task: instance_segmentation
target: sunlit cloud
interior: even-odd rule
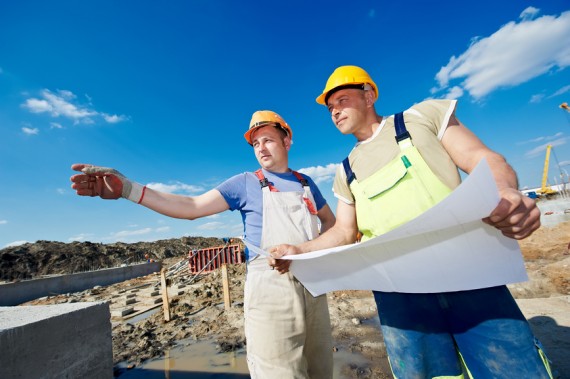
[[[545,95],[543,94],[537,94],[532,96],[531,95],[530,103],[539,103],[544,99]]]
[[[24,134],[29,135],[38,135],[39,133],[39,129],[37,128],[22,127],[21,129]]]
[[[121,238],[133,236],[138,236],[148,234],[152,232],[154,230],[151,228],[144,228],[142,229],[125,231],[121,231],[113,233],[112,234],[113,237],[117,238]]]
[[[318,166],[303,168],[298,171],[311,177],[316,184],[331,182],[334,178],[338,164],[331,163],[325,166]]]
[[[551,95],[547,97],[550,98],[554,97],[559,96],[566,93],[570,91],[570,85],[566,85],[555,92]]]
[[[226,226],[226,224],[222,222],[208,222],[197,227],[198,230],[215,230],[219,229],[227,227]]]
[[[551,136],[541,136],[528,140],[524,141],[516,142],[517,145],[522,145],[532,143],[537,143],[543,141],[553,140],[561,137],[565,134],[563,132],[559,132]]]
[[[548,72],[560,70],[570,65],[570,45],[567,40],[570,33],[570,11],[566,11],[559,16],[548,15],[533,19],[539,10],[533,8],[527,8],[521,15],[521,22],[510,21],[490,36],[482,38],[475,38],[467,50],[458,56],[452,56],[446,66],[442,67],[435,77],[438,84],[437,91],[449,94],[448,89],[451,85],[460,87],[474,98],[478,99],[500,88],[510,87],[518,85]]]
[[[125,121],[129,118],[123,115],[111,115],[104,113],[101,114],[101,115],[107,122],[112,124],[117,123],[124,121]]]
[[[531,158],[539,155],[544,154],[545,151],[547,146],[550,145],[553,147],[565,145],[568,141],[568,137],[564,137],[562,138],[550,141],[534,148],[534,149],[527,151],[525,154],[526,157]]]
[[[454,87],[450,88],[444,96],[445,99],[454,100],[455,100],[463,96],[464,92],[464,91],[461,87],[457,86],[452,86]]]
[[[190,185],[176,181],[169,184],[161,183],[151,183],[147,184],[147,187],[161,192],[183,194],[195,194],[204,191],[204,188],[200,186]]]
[[[44,88],[40,93],[39,98],[28,98],[22,105],[22,107],[33,113],[47,113],[54,117],[63,117],[71,119],[76,124],[91,124],[95,123],[94,118],[99,117],[109,123],[116,123],[128,119],[128,116],[110,115],[105,113],[101,113],[91,108],[90,104],[85,105],[78,103],[76,95],[67,90],[58,90],[54,92]]]
[[[524,21],[530,20],[534,18],[538,15],[539,11],[540,10],[531,6],[523,10],[519,17],[522,20],[526,20]]]
[[[27,243],[31,243],[29,241],[21,240],[17,241],[15,241],[7,244],[7,245],[3,246],[6,248],[9,247],[14,247],[23,245]]]
[[[77,235],[69,238],[68,239],[69,242],[78,242],[88,240],[91,236],[92,238],[93,234],[87,233],[81,233]]]

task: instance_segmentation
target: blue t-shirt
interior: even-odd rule
[[[262,192],[259,180],[252,171],[233,176],[216,187],[224,198],[232,211],[239,210],[241,214],[244,227],[244,237],[254,245],[259,247],[261,243],[262,215]],[[303,192],[303,187],[299,181],[292,172],[282,173],[274,173],[263,170],[263,174],[272,185],[281,192],[287,192],[292,191],[299,192]],[[311,178],[306,175],[301,174],[308,181],[318,211],[327,203],[318,188]],[[246,249],[246,257],[249,261],[250,256]]]

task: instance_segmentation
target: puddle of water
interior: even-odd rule
[[[193,341],[184,346],[184,341],[180,341],[181,345],[170,350],[165,351],[165,356],[146,362],[139,366],[131,370],[125,371],[118,376],[122,379],[150,379],[160,378],[173,379],[178,378],[191,379],[226,378],[228,379],[249,378],[248,369],[247,367],[245,349],[240,349],[236,351],[227,353],[217,353],[215,342],[209,341]]]
[[[130,370],[121,367],[122,372],[117,376],[121,379],[210,379],[216,378],[233,379],[245,379],[250,378],[247,366],[245,349],[240,349],[234,352],[222,353],[217,352],[215,343],[211,341],[194,341],[188,342],[180,341],[181,345],[165,352],[165,356],[144,363],[140,366]],[[333,379],[348,379],[340,373],[345,365],[366,365],[367,361],[361,354],[341,350],[333,353],[334,362],[333,373]]]
[[[128,323],[133,325],[138,322],[143,320],[162,309],[161,307],[157,307],[155,308],[150,310],[139,314],[130,318],[126,319],[126,323]]]

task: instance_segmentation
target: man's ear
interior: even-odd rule
[[[292,144],[291,138],[288,136],[287,136],[283,139],[284,145],[287,151],[289,151],[290,148]]]
[[[375,102],[374,96],[374,92],[371,90],[369,90],[364,92],[367,106],[373,106]]]

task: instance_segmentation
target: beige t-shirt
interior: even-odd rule
[[[442,138],[444,134],[450,118],[455,113],[456,100],[428,100],[414,105],[403,113],[406,127],[412,139],[412,143],[416,146],[423,158],[434,173],[445,185],[452,189],[456,188],[461,182],[458,169],[441,143]],[[358,142],[349,155],[349,162],[357,180],[362,181],[380,169],[392,160],[399,154],[400,150],[395,138],[394,116],[385,117],[374,134],[367,140]],[[347,183],[345,171],[341,163],[337,169],[333,186],[333,191],[336,197],[348,204],[354,204],[354,198]]]

